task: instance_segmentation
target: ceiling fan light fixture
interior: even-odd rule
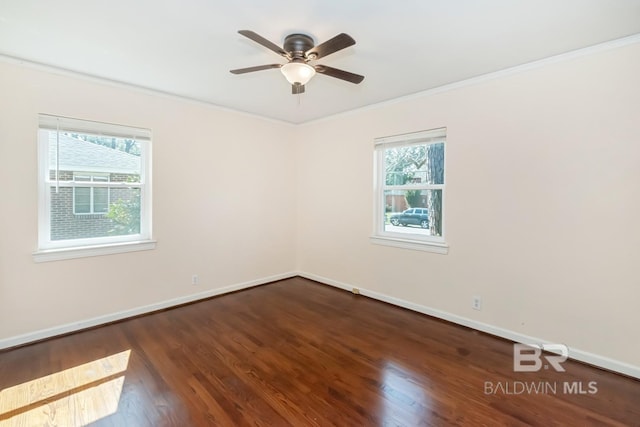
[[[283,65],[280,69],[282,73],[291,85],[298,84],[303,85],[307,84],[310,80],[316,73],[315,69],[311,66],[303,62],[291,62]]]
[[[311,80],[316,73],[355,84],[359,84],[364,80],[364,76],[320,64],[312,66],[307,62],[314,61],[332,54],[355,44],[355,40],[347,34],[342,33],[316,46],[312,37],[299,33],[287,35],[284,40],[284,44],[282,48],[254,32],[249,30],[239,30],[240,34],[285,58],[289,62],[284,64],[277,63],[230,70],[231,74],[242,74],[275,68],[279,68],[291,86],[291,93],[295,95],[305,93],[305,85]]]

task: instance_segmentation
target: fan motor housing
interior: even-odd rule
[[[283,46],[285,51],[289,52],[295,57],[304,56],[304,53],[314,47],[314,43],[313,39],[309,36],[304,34],[292,34],[285,37],[284,44]]]

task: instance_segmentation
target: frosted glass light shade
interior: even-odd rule
[[[314,76],[316,72],[314,68],[309,65],[305,63],[299,62],[293,62],[283,65],[280,69],[281,71],[289,83],[294,84],[298,83],[299,84],[304,85]]]

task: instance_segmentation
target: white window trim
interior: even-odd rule
[[[417,250],[447,255],[449,247],[445,240],[445,232],[446,216],[445,212],[446,200],[446,193],[445,189],[447,169],[446,162],[447,151],[446,146],[446,128],[430,130],[375,139],[374,162],[374,229],[369,241],[375,244],[413,250]],[[442,236],[425,236],[417,234],[395,233],[384,230],[385,212],[385,203],[384,192],[387,188],[385,181],[384,149],[388,148],[439,142],[445,143],[444,157],[445,167],[445,184],[434,184],[393,186],[393,189],[402,190],[425,190],[442,189]]]
[[[33,253],[33,258],[36,263],[79,258],[108,255],[115,254],[156,249],[156,240],[141,241],[122,242],[99,245],[79,247],[42,250],[37,251]]]
[[[152,239],[152,220],[151,209],[152,205],[151,170],[151,132],[147,129],[39,114],[38,152],[38,181],[39,193],[38,216],[38,248],[33,254],[34,262],[42,262],[155,249],[156,241]],[[107,135],[121,137],[132,137],[143,143],[139,145],[141,152],[140,183],[108,182],[90,182],[91,186],[106,187],[135,187],[140,189],[141,204],[140,209],[141,221],[139,234],[122,236],[112,236],[96,238],[53,241],[50,239],[51,225],[51,199],[50,190],[53,180],[49,175],[49,161],[48,138],[42,138],[40,134],[41,130],[55,130],[57,126],[62,130],[97,135]],[[87,186],[88,182],[58,181],[56,185],[63,186]]]
[[[440,254],[448,254],[449,247],[446,243],[442,243],[422,241],[418,241],[414,239],[406,239],[383,236],[370,236],[370,241],[375,244],[400,248],[430,252]]]

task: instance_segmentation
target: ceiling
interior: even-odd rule
[[[640,33],[640,0],[296,0],[90,0],[0,0],[0,54],[167,93],[291,123],[301,123],[422,91],[559,54]],[[281,46],[286,34],[303,31],[320,43],[344,31],[357,40],[355,45],[316,62],[367,76],[362,84],[356,85],[322,75],[315,76],[307,85],[305,95],[291,95],[290,87],[277,68],[238,76],[228,73],[230,69],[285,62],[283,58],[237,33],[242,29],[252,30]]]

